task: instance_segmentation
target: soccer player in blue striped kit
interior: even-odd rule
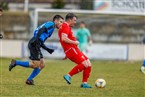
[[[145,59],[144,57],[143,65],[141,67],[141,69],[140,69],[143,74],[145,74]],[[145,43],[145,38],[144,36],[143,43],[144,45]]]
[[[33,77],[34,78],[35,78],[45,66],[45,64],[42,53],[41,54],[41,49],[39,48],[42,48],[49,52],[51,55],[54,51],[54,49],[51,49],[47,47],[44,43],[53,33],[56,26],[57,30],[58,29],[60,28],[63,22],[63,17],[59,15],[56,15],[53,17],[53,21],[49,21],[41,25],[34,31],[34,35],[33,36],[30,40],[28,44],[28,47],[30,51],[30,57],[28,57],[32,60],[29,62],[30,61],[26,61],[14,60],[13,58],[9,66],[9,71],[11,71],[14,67],[19,66],[30,68],[33,68],[34,69],[26,81],[26,84],[30,85],[34,85]]]

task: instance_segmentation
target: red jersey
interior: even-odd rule
[[[63,26],[59,29],[58,33],[59,39],[60,37],[60,42],[64,50],[64,52],[70,49],[71,48],[78,48],[77,45],[72,44],[68,43],[67,43],[63,41],[62,40],[61,35],[62,37],[62,33],[66,34],[69,39],[72,40],[76,41],[76,39],[73,34],[71,27],[65,22],[61,25]]]

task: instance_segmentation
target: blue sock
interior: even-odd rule
[[[25,67],[29,67],[29,62],[27,61],[23,62],[25,61],[20,61],[16,60],[16,65],[22,66]]]
[[[40,72],[41,71],[40,68],[35,68],[30,75],[28,79],[29,80],[33,80],[33,78],[37,76]]]
[[[145,59],[143,62],[143,66],[145,66]]]

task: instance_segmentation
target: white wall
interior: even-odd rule
[[[141,60],[145,59],[145,56],[144,58],[145,54],[145,46],[140,44],[128,44],[128,60]]]
[[[21,54],[22,48],[22,42],[24,41],[18,40],[20,41],[14,40],[0,40],[0,56],[3,57],[20,57],[23,55]]]
[[[100,52],[101,54],[103,54],[99,57],[98,55],[97,55],[96,59],[103,59],[104,57],[101,57],[101,56],[106,56],[106,52],[106,50],[108,47],[112,49],[112,47],[116,50],[115,52],[120,53],[125,51],[123,50],[127,50],[124,52],[128,52],[126,53],[122,54],[128,57],[122,60],[126,60],[125,59],[130,61],[134,60],[135,61],[139,61],[145,59],[145,44],[144,46],[140,44],[127,44],[119,45],[109,44],[109,47],[108,45],[108,44],[95,44],[94,43],[93,48],[96,47],[95,48],[97,47],[97,50],[96,48],[97,52],[96,54],[100,53],[99,52],[99,51],[98,50],[103,51],[101,50],[104,49],[105,53]],[[27,57],[29,56],[29,52],[27,48],[27,43],[29,43],[24,41],[18,40],[0,40],[0,56],[3,57],[17,57],[21,58],[23,57]],[[46,45],[56,49],[54,53],[51,55],[45,51],[41,51],[44,53],[44,57],[49,58],[59,58],[64,57],[63,50],[62,50],[60,45],[59,43],[55,43],[51,42]],[[113,59],[110,58],[112,55],[109,55],[112,51],[115,55],[114,50],[109,50],[109,53],[107,49],[108,54],[107,54],[109,57],[106,57],[108,58],[109,58],[108,60],[116,60],[114,57],[112,57]],[[127,49],[122,49],[120,49],[125,47],[126,45]],[[116,57],[118,61],[119,60],[118,57]],[[92,48],[89,49],[92,50],[93,50],[95,49],[90,49]],[[120,58],[124,58],[124,57],[120,57]],[[107,60],[107,59],[106,58],[104,59]],[[106,46],[105,48],[103,47]],[[121,59],[119,59],[121,60],[123,59]],[[121,48],[118,48],[119,47]]]

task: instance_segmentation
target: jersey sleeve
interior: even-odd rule
[[[44,24],[44,27],[48,29],[54,26],[54,23],[52,22],[48,22]]]
[[[63,33],[68,35],[69,31],[69,27],[66,25],[62,25],[62,33]]]
[[[86,28],[87,32],[87,36],[91,36],[90,31],[87,29]]]

